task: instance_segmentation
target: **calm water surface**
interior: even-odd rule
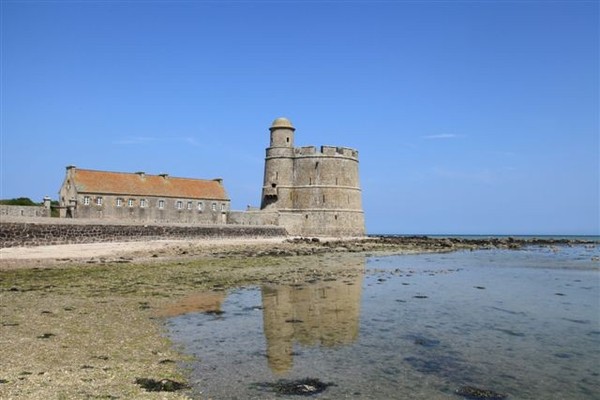
[[[470,385],[507,394],[509,399],[600,399],[600,263],[595,261],[600,254],[600,247],[532,248],[516,251],[493,250],[407,256],[361,257],[345,262],[365,269],[358,277],[294,286],[243,287],[227,292],[198,293],[188,298],[189,307],[167,321],[169,337],[197,360],[190,364],[194,394],[205,399],[255,399],[292,398],[261,389],[260,383],[311,377],[336,384],[315,397],[322,399],[460,399],[454,392],[462,385]]]

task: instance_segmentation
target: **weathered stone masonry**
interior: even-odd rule
[[[191,238],[198,239],[272,237],[282,237],[286,235],[284,227],[270,226],[234,226],[230,225],[200,226],[150,225],[133,225],[85,224],[45,223],[41,224],[24,222],[1,222],[0,227],[0,248],[11,247],[83,243],[108,242],[141,241],[155,239],[186,239]]]

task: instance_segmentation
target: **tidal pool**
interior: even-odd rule
[[[291,285],[270,285],[243,287],[225,292],[198,293],[171,307],[167,324],[169,337],[194,359],[189,365],[194,396],[206,399],[266,399],[299,397],[273,392],[269,384],[283,380],[314,378],[332,385],[313,397],[326,399],[461,399],[457,392],[461,387],[470,386],[506,395],[508,399],[597,399],[600,392],[600,264],[596,260],[600,252],[598,245],[554,248],[535,247],[516,251],[488,250],[439,254],[362,257],[344,261],[352,268],[361,267],[363,272],[353,277]]]

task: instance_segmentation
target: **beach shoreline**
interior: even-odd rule
[[[0,376],[0,398],[114,398],[181,399],[188,398],[187,392],[148,392],[136,383],[139,379],[171,380],[186,383],[186,370],[181,368],[186,358],[164,337],[164,320],[161,310],[191,295],[199,293],[219,293],[243,285],[284,284],[305,284],[346,278],[366,273],[363,268],[356,268],[356,260],[379,254],[408,254],[489,248],[515,249],[535,243],[510,239],[434,239],[417,236],[397,238],[366,238],[342,240],[317,238],[181,240],[165,240],[140,242],[79,244],[24,248],[0,249],[0,344],[3,349],[3,367]],[[571,245],[572,242],[549,242],[545,245]]]
[[[407,253],[450,251],[465,249],[499,248],[516,249],[529,245],[569,245],[595,243],[591,241],[573,239],[531,238],[527,239],[507,237],[473,238],[448,238],[421,236],[375,236],[358,238],[321,238],[279,237],[188,239],[156,239],[140,241],[105,242],[23,247],[12,247],[0,248],[0,271],[14,269],[65,266],[82,263],[144,263],[169,262],[210,257],[243,256],[251,257],[264,256],[286,256],[352,252],[384,252]]]

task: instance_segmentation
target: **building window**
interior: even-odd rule
[[[216,203],[212,203],[212,211],[217,211],[217,205]]]
[[[225,211],[226,209],[226,204],[222,203],[221,206],[221,211]]]
[[[203,204],[202,202],[198,202],[197,207],[198,211],[202,211],[203,209]]]
[[[123,199],[121,198],[117,198],[116,201],[116,205],[117,207],[121,207],[122,205]]]
[[[128,207],[133,207],[134,205],[134,199],[129,199],[128,202]]]
[[[144,208],[147,207],[147,203],[146,199],[141,199],[140,202],[140,207]]]
[[[193,206],[193,202],[192,201],[188,201],[187,204],[187,208],[188,210],[192,210]]]
[[[84,205],[89,206],[90,204],[90,197],[88,196],[84,196]]]
[[[176,207],[179,211],[180,210],[183,208],[183,202],[180,200],[179,199],[176,203]]]
[[[163,200],[159,200],[158,204],[158,208],[160,209],[164,209],[165,203],[165,201]]]
[[[98,206],[102,206],[103,198],[101,197],[97,197],[96,200],[96,205]]]

